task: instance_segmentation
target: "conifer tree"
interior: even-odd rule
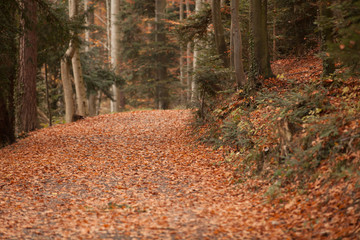
[[[37,18],[37,1],[33,0],[23,0],[21,4],[23,14],[21,20],[22,33],[20,37],[19,56],[19,77],[17,86],[16,97],[17,108],[16,111],[17,132],[26,132],[34,130],[37,126],[37,113],[36,90],[37,64],[37,34],[36,30]]]

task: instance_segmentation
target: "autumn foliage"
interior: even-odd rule
[[[5,239],[22,239],[26,238],[47,239],[81,238],[96,239],[136,238],[141,239],[306,239],[314,238],[333,239],[341,236],[355,239],[359,232],[359,191],[354,178],[343,179],[334,187],[331,181],[325,182],[320,178],[309,184],[309,193],[300,195],[289,186],[282,189],[281,196],[272,202],[268,200],[266,193],[269,181],[249,179],[246,184],[234,185],[232,169],[226,164],[221,164],[224,160],[224,151],[212,149],[201,144],[196,144],[189,133],[190,111],[180,110],[171,111],[148,111],[123,113],[87,118],[74,123],[55,126],[30,133],[30,136],[2,149],[0,155],[0,238]]]

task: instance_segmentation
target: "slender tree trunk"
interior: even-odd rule
[[[277,13],[277,8],[276,1],[274,1],[274,9],[273,26],[273,42],[272,47],[273,49],[272,53],[273,51],[272,58],[273,56],[272,60],[275,61],[276,59],[277,54],[276,45],[276,37],[277,39],[276,33],[276,29]]]
[[[192,43],[190,42],[187,43],[186,55],[187,67],[186,65],[187,85],[187,102],[189,102],[191,101],[191,97],[192,75],[191,77],[192,73],[191,54],[191,49]],[[186,12],[187,18],[189,18],[191,11],[190,12],[190,7],[189,0],[186,0]]]
[[[61,60],[61,76],[63,87],[64,92],[65,112],[65,122],[68,123],[72,122],[74,113],[74,107],[73,92],[71,80],[70,69],[70,60],[73,56],[74,52],[74,48],[72,46],[72,42],[70,42],[69,47],[66,52],[64,56]]]
[[[180,46],[180,57],[179,62],[180,74],[181,92],[180,100],[181,104],[185,105],[186,103],[186,98],[184,90],[185,86],[184,67],[184,61],[183,48],[181,44]],[[184,18],[184,9],[183,0],[180,0],[179,5],[179,20],[182,22]]]
[[[37,114],[36,91],[37,61],[37,34],[36,30],[37,18],[37,1],[33,0],[25,0],[21,2],[25,12],[25,17],[21,21],[21,25],[23,30],[23,34],[20,38],[19,59],[20,70],[19,71],[19,77],[17,89],[17,124],[18,132],[27,132],[36,129],[37,125]]]
[[[96,115],[99,115],[100,114],[101,104],[102,96],[102,92],[100,91],[98,91],[98,95],[97,96],[98,100],[96,110]]]
[[[194,103],[196,102],[197,96],[197,91],[198,93],[195,77],[193,77],[191,84],[191,102]],[[198,43],[194,42],[194,46],[193,61],[193,72],[196,72],[197,68],[197,60],[199,53],[199,47]],[[201,7],[202,1],[200,0],[196,0],[195,3],[195,13],[199,13]]]
[[[112,69],[114,70],[115,74],[119,75],[120,73],[120,60],[119,56],[120,46],[119,44],[120,32],[118,21],[118,17],[120,9],[120,0],[111,0],[111,61]],[[111,111],[114,112],[119,112],[122,107],[123,109],[125,104],[124,100],[124,96],[122,92],[118,86],[114,83],[112,87],[113,95],[115,101],[112,101],[111,107]]]
[[[187,64],[186,70],[187,80],[187,102],[189,102],[191,101],[191,97],[192,75],[192,71],[191,54],[192,44],[193,43],[189,42],[187,44],[186,56]]]
[[[158,109],[167,109],[169,106],[169,96],[168,89],[166,85],[167,79],[167,69],[166,64],[167,60],[165,55],[161,54],[157,62],[156,77],[157,79],[156,94]],[[155,40],[158,46],[164,46],[166,43],[166,36],[163,31],[164,25],[163,20],[165,17],[166,4],[166,0],[155,0],[155,24],[156,22],[155,29]]]
[[[94,21],[93,12],[87,12],[89,9],[89,0],[84,0],[84,9],[86,13],[86,18],[85,18],[87,30],[86,28],[85,33],[85,39],[86,43],[85,48],[85,52],[87,53],[89,52],[91,48],[90,43],[91,34],[89,28],[90,25],[93,24]],[[89,116],[95,116],[96,114],[96,99],[97,101],[96,95],[97,97],[97,92],[92,89],[91,89],[89,93],[88,102],[88,110]],[[106,46],[107,48],[107,44],[106,42]],[[108,49],[104,50],[107,51],[107,50]]]
[[[107,50],[107,59],[110,60],[111,58],[111,39],[110,35],[111,31],[111,11],[110,0],[106,0],[106,26],[107,40],[106,44]]]
[[[270,58],[268,44],[267,18],[267,0],[251,0],[250,3],[250,46],[251,60],[249,79],[252,83],[256,85],[261,84],[260,79],[265,77],[265,79],[273,76],[270,64]]]
[[[49,92],[48,75],[47,65],[45,62],[44,67],[44,71],[45,69],[44,75],[46,91],[46,99],[48,112],[49,126],[52,126],[52,115],[50,102],[49,97]]]
[[[96,106],[97,94],[95,93],[93,93],[89,95],[89,116],[95,116],[96,114]]]
[[[239,0],[232,0],[231,3],[231,18],[232,28],[233,48],[234,46],[233,55],[234,53],[233,58],[235,72],[235,76],[238,87],[241,87],[246,85],[246,78],[243,67],[242,54],[242,41],[240,28],[239,9]]]
[[[85,52],[88,52],[89,50],[90,33],[90,30],[88,29],[90,25],[90,20],[89,13],[86,13],[85,21],[85,27],[86,25],[85,34]],[[84,11],[87,12],[89,9],[89,0],[84,0]]]
[[[80,56],[78,47],[75,47],[75,51],[72,59],[72,63],[74,78],[76,93],[77,105],[78,109],[78,114],[82,116],[87,116],[88,114],[88,110],[86,92],[85,86],[82,73],[82,69],[80,61]]]
[[[212,0],[211,2],[212,16],[212,20],[214,27],[214,32],[215,40],[217,51],[219,55],[223,62],[224,67],[229,67],[229,60],[227,52],[227,47],[226,45],[224,31],[222,23],[220,7],[220,1],[218,0]]]
[[[86,90],[83,78],[81,62],[80,61],[80,56],[78,43],[73,42],[74,53],[72,59],[72,63],[74,79],[76,93],[77,107],[78,114],[82,116],[87,116],[88,114],[88,108],[87,103]],[[70,6],[69,15],[70,19],[74,18],[75,17],[79,14],[78,8],[79,8],[78,0],[70,0]]]
[[[326,54],[327,48],[327,43],[333,40],[332,32],[332,28],[327,25],[323,24],[322,23],[321,30],[321,44],[322,58],[323,72],[322,77],[327,77],[334,73],[335,71],[335,64],[334,59]],[[319,4],[320,4],[319,8],[320,12],[320,18],[330,18],[334,15],[329,7],[331,5],[331,1],[327,0],[320,0]],[[319,21],[322,22],[324,21]]]

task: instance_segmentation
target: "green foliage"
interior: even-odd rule
[[[83,75],[88,94],[95,93],[101,90],[108,98],[112,99],[112,95],[109,90],[111,86],[115,83],[116,85],[121,86],[125,84],[124,79],[117,75],[112,71],[108,69],[108,66],[104,65],[102,59],[95,56],[99,55],[100,48],[94,47],[89,51],[81,55],[81,62],[83,69]]]
[[[257,104],[263,104],[265,103],[276,108],[279,108],[280,110],[279,114],[275,115],[273,118],[274,121],[279,118],[287,118],[291,123],[295,124],[299,124],[303,123],[303,120],[310,117],[318,114],[322,112],[331,110],[331,106],[326,98],[327,90],[320,85],[306,85],[297,87],[294,85],[294,90],[287,92],[282,96],[275,92],[270,92],[264,91],[259,93],[259,97],[257,99]]]
[[[350,74],[360,75],[360,30],[360,0],[344,0],[346,1],[337,2],[333,3],[331,7],[335,17],[332,19],[328,19],[333,25],[333,32],[335,41],[331,42],[328,42],[330,54],[341,61],[345,66],[349,67]]]
[[[357,126],[358,110],[353,110],[359,107],[352,104],[353,100],[344,100],[342,104],[334,106],[329,100],[334,91],[338,91],[339,86],[324,88],[322,83],[304,84],[289,83],[287,91],[281,94],[264,87],[257,93],[246,94],[240,90],[224,108],[216,109],[212,114],[212,127],[202,135],[204,141],[229,150],[232,161],[237,162],[237,174],[242,178],[261,173],[266,176],[285,184],[292,181],[306,181],[313,178],[320,167],[326,164],[331,166],[334,176],[345,176],[357,168],[359,163],[354,164],[350,155],[360,149],[360,130]],[[354,90],[344,86],[343,91],[339,93],[353,99]],[[279,194],[277,185],[268,190],[268,197],[271,199]],[[271,111],[269,115],[258,116],[256,112],[263,112],[267,109]]]
[[[60,60],[67,48],[71,38],[70,31],[80,27],[75,24],[71,24],[68,19],[68,15],[66,11],[67,5],[63,2],[57,2],[59,1],[47,5],[44,1],[42,6],[39,11],[38,18],[38,66],[42,66],[45,62],[47,64],[52,72],[56,72],[58,67],[60,64]]]
[[[183,44],[185,44],[190,41],[199,40],[203,39],[207,37],[208,29],[208,28],[212,21],[211,13],[211,9],[209,4],[204,4],[202,9],[197,14],[193,14],[188,17],[183,25],[180,25],[177,29],[177,35],[179,36],[180,40]]]
[[[14,130],[14,96],[13,98],[15,81],[17,69],[17,54],[18,50],[16,38],[21,32],[17,19],[17,12],[20,8],[17,1],[9,0],[5,0],[0,2],[0,54],[0,127],[0,147],[15,141]]]

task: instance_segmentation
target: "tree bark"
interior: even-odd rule
[[[95,93],[91,93],[89,96],[89,116],[95,116],[96,114],[96,106],[97,94]]]
[[[187,97],[187,102],[190,102],[191,100],[191,93],[192,75],[191,77],[192,72],[191,55],[191,49],[192,43],[190,42],[187,43],[186,56],[186,64],[187,86],[187,94],[186,99]],[[186,0],[186,15],[188,19],[189,17],[191,12],[190,7],[189,0]]]
[[[321,44],[322,58],[323,72],[322,77],[327,77],[334,73],[335,71],[335,64],[334,60],[331,56],[326,54],[327,48],[327,42],[329,42],[333,40],[332,31],[331,27],[328,26],[324,24],[322,24],[321,29]],[[320,0],[319,5],[320,3],[319,10],[320,14],[320,18],[332,18],[333,14],[331,10],[332,9],[327,8],[332,4],[329,0]]]
[[[274,10],[273,25],[273,42],[272,47],[273,49],[272,54],[273,52],[272,56],[272,60],[275,61],[277,56],[276,43],[276,37],[277,39],[276,33],[276,29],[277,13],[277,8],[276,1],[274,1],[274,8],[273,12]]]
[[[88,114],[88,108],[87,103],[86,90],[83,78],[81,62],[80,61],[80,56],[78,43],[74,42],[73,43],[74,53],[72,57],[72,64],[74,79],[76,93],[77,107],[78,114],[82,116],[87,116]],[[79,14],[78,9],[79,7],[78,0],[70,0],[70,7],[69,14],[70,20]]]
[[[80,55],[78,47],[73,47],[76,49],[72,58],[72,63],[74,78],[75,88],[76,92],[77,106],[78,114],[82,116],[87,116],[88,114],[88,108],[87,103],[86,90],[83,78],[82,71],[82,67],[80,61]]]
[[[86,18],[85,18],[87,30],[86,28],[85,33],[85,41],[86,43],[85,48],[85,52],[87,53],[89,52],[91,48],[90,43],[90,38],[92,37],[89,28],[89,26],[94,23],[94,21],[93,12],[87,12],[89,9],[89,0],[84,0],[84,9],[86,13]],[[96,103],[97,97],[96,99],[97,93],[93,90],[91,91],[90,91],[88,99],[88,110],[89,116],[95,116],[96,114]],[[106,47],[105,48],[107,48],[108,42],[107,40],[106,45]],[[107,49],[106,49],[104,50],[107,51]]]
[[[186,98],[184,90],[185,86],[185,79],[184,74],[185,70],[184,69],[184,60],[183,47],[181,44],[180,49],[180,56],[179,60],[180,78],[181,89],[180,102],[183,106],[184,105],[186,104]],[[183,0],[180,0],[179,5],[179,19],[181,23],[184,19],[184,9]]]
[[[106,26],[107,40],[106,44],[107,50],[107,59],[110,60],[111,58],[111,24],[111,11],[110,0],[106,0]]]
[[[263,78],[268,78],[273,76],[270,64],[270,58],[268,44],[267,18],[267,0],[251,0],[250,5],[250,49],[251,59],[249,79],[252,83],[256,85],[261,84],[260,79]]]
[[[157,81],[156,92],[156,100],[158,109],[167,109],[169,106],[169,96],[168,89],[166,85],[167,79],[167,69],[166,64],[167,60],[165,54],[160,54],[157,62],[156,77]],[[166,36],[163,31],[164,25],[163,20],[165,17],[166,4],[166,0],[155,0],[155,41],[159,47],[166,45]]]
[[[120,59],[119,54],[120,48],[119,41],[120,35],[120,31],[118,21],[118,17],[120,9],[120,1],[118,0],[111,0],[111,62],[112,68],[117,76],[118,75],[120,74]],[[114,112],[119,112],[122,107],[123,109],[125,104],[124,100],[124,96],[122,92],[118,86],[114,83],[112,87],[113,95],[115,101],[111,101],[111,111]]]
[[[218,0],[212,0],[211,3],[212,15],[212,19],[214,27],[214,32],[215,40],[217,51],[220,57],[223,62],[224,67],[229,67],[229,60],[227,52],[227,48],[225,40],[224,31],[222,23],[220,7],[220,1]]]
[[[45,62],[44,67],[44,75],[46,91],[46,101],[47,105],[48,113],[49,126],[52,126],[52,117],[51,106],[49,98],[49,92],[48,75],[47,65]]]
[[[27,132],[36,129],[38,124],[37,119],[36,87],[37,65],[37,34],[36,30],[37,18],[37,1],[33,0],[23,0],[21,3],[24,8],[25,17],[21,21],[21,26],[23,30],[23,33],[20,38],[19,59],[19,78],[17,86],[17,119],[16,117],[17,125],[17,132]]]
[[[193,72],[196,72],[197,66],[197,60],[199,53],[199,48],[198,43],[194,42],[193,59]],[[191,102],[194,103],[196,102],[197,96],[197,86],[195,78],[193,77],[191,84]],[[200,0],[196,0],[195,3],[195,13],[199,13],[199,12],[201,8],[202,1]]]
[[[73,92],[70,74],[70,59],[73,57],[74,53],[74,49],[72,46],[72,40],[69,45],[69,47],[61,60],[61,76],[63,87],[64,94],[65,110],[65,122],[68,123],[72,122],[73,117],[75,110],[74,112],[74,107]]]
[[[244,71],[242,57],[242,41],[240,28],[239,9],[239,0],[232,0],[231,3],[231,24],[233,44],[232,44],[234,48],[232,52],[233,54],[233,60],[235,73],[235,77],[238,87],[242,87],[246,85],[246,77]]]
[[[89,9],[89,0],[84,0],[84,11],[86,12],[85,23],[86,28],[85,31],[85,52],[88,52],[89,50],[90,33],[89,27],[90,25],[90,20],[89,13],[87,12]]]

